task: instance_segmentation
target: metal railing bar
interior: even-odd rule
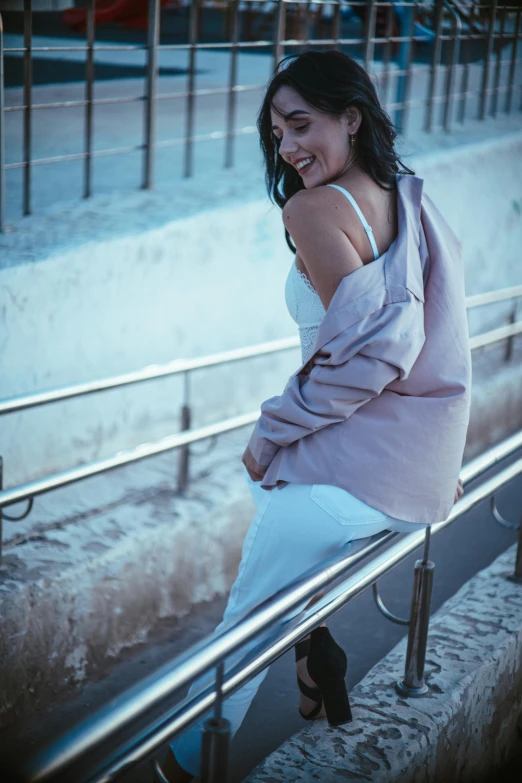
[[[142,444],[132,449],[121,451],[112,457],[106,458],[47,476],[7,490],[0,491],[0,509],[82,480],[176,449],[184,445],[197,442],[247,426],[256,422],[259,416],[259,410],[230,418],[204,427],[167,436],[157,441]]]
[[[95,32],[95,0],[90,0],[87,9],[87,25],[86,29],[87,41],[86,75],[85,82],[85,101],[84,130],[85,148],[84,171],[84,198],[90,197],[92,192],[92,158],[93,116],[93,93],[94,71],[94,60],[93,51]]]
[[[228,96],[227,103],[227,135],[225,149],[225,167],[230,168],[233,164],[233,152],[234,130],[236,118],[237,96],[238,91],[235,89],[237,80],[238,66],[238,54],[239,26],[239,0],[231,0],[231,12],[232,16],[231,21],[232,29],[231,33],[232,45],[230,57],[228,88],[225,89]]]
[[[66,162],[85,159],[87,153],[83,152],[81,153],[73,153],[57,157],[32,160],[30,166],[35,166]],[[97,150],[90,153],[91,157],[101,157],[139,151],[143,150],[143,145],[136,145],[129,147],[105,150]],[[25,167],[25,161],[6,164],[5,169],[10,170]]]
[[[128,385],[211,367],[297,348],[299,344],[299,337],[289,337],[232,350],[224,351],[209,355],[192,359],[177,359],[164,364],[153,364],[139,370],[105,378],[75,384],[65,387],[60,387],[27,395],[21,395],[8,399],[0,400],[0,415],[10,413],[61,400],[121,387]],[[61,396],[65,391],[66,397]]]
[[[461,470],[460,477],[464,485],[478,478],[485,472],[495,466],[507,457],[514,453],[522,447],[522,429],[518,432],[492,447],[464,465]]]
[[[505,106],[505,112],[510,114],[512,106],[512,98],[516,68],[519,61],[517,58],[517,52],[520,33],[520,27],[521,13],[522,9],[520,4],[517,9],[517,13],[513,38],[512,50],[512,54],[508,79],[508,87]]]
[[[146,100],[146,95],[114,98],[100,98],[92,100],[92,106],[131,103]],[[62,108],[83,107],[87,104],[86,99],[46,104],[32,104],[32,110]],[[228,94],[230,88],[201,88],[194,91],[196,97]],[[257,84],[255,85],[238,85],[234,86],[234,92],[258,91],[266,88],[266,84]],[[189,93],[185,92],[163,93],[157,95],[157,100],[184,99]],[[468,90],[453,93],[454,97],[471,97],[477,94],[478,90]],[[4,108],[5,113],[23,111],[26,107],[22,104],[14,106],[8,106]],[[425,102],[421,99],[409,100],[409,106],[421,106]],[[407,72],[398,70],[390,72],[392,77],[399,77]],[[434,96],[434,102],[441,102],[445,100],[445,96]],[[509,86],[503,85],[498,88],[499,92],[505,92],[509,90]],[[383,100],[383,104],[387,106],[398,106],[403,104],[395,103],[388,103]],[[486,92],[490,93],[494,88],[487,88]],[[429,66],[423,66],[423,70],[428,70]],[[382,78],[380,74],[376,74],[378,78]],[[513,87],[521,86],[515,83]],[[60,158],[53,158],[52,160],[60,160]]]
[[[488,28],[486,47],[484,58],[482,85],[478,118],[484,120],[486,116],[487,102],[487,89],[489,85],[490,68],[491,62],[491,57],[493,50],[493,37],[496,18],[497,4],[497,0],[491,0],[490,13]]]
[[[473,350],[489,345],[496,342],[522,333],[522,321],[506,325],[477,336],[470,338],[470,349]]]
[[[94,380],[17,396],[0,400],[0,415],[17,412],[38,406],[107,390],[196,370],[293,349],[299,347],[299,337],[288,337],[238,349],[234,349],[192,359],[176,359],[168,363],[149,365],[142,369]],[[470,338],[472,349],[511,337],[522,331],[522,322],[516,322]],[[496,292],[475,295],[466,299],[467,308],[503,301],[522,295],[521,286],[499,290],[497,299]]]
[[[453,99],[458,96],[454,96],[454,83],[460,58],[461,31],[462,27],[460,17],[452,6],[445,0],[444,4],[447,12],[451,14],[452,20],[451,51],[451,57],[450,62],[446,68],[446,84],[444,108],[443,123],[443,128],[448,133],[451,129],[452,111]]]
[[[191,0],[189,11],[189,39],[188,86],[187,97],[185,107],[185,147],[184,170],[184,177],[188,177],[192,174],[193,158],[192,150],[194,131],[195,91],[195,71],[198,37],[199,4],[202,0]]]
[[[143,164],[142,189],[150,189],[153,185],[153,171],[155,147],[156,119],[156,113],[157,105],[156,101],[157,85],[160,8],[159,4],[160,0],[149,0],[148,7],[147,48],[146,77],[146,87],[144,107],[143,140]]]
[[[5,197],[6,193],[5,188],[5,104],[4,81],[4,37],[3,18],[0,12],[0,233],[4,233],[5,229]]]
[[[94,748],[100,742],[105,742],[150,710],[171,697],[184,686],[205,673],[253,639],[269,631],[279,620],[278,640],[269,639],[252,662],[236,664],[233,676],[228,676],[223,685],[223,695],[227,697],[258,672],[294,645],[296,641],[316,627],[391,570],[424,543],[426,532],[422,529],[404,537],[355,573],[350,575],[301,614],[301,619],[293,621],[291,629],[280,627],[286,616],[353,566],[350,557],[334,556],[255,608],[244,617],[188,650],[174,662],[121,696],[112,707],[101,711],[67,738],[59,741],[30,762],[26,770],[35,780],[47,779]],[[163,721],[159,731],[157,719],[153,730],[145,737],[143,730],[131,741],[127,738],[117,760],[113,762],[114,750],[107,769],[98,767],[96,776],[83,777],[78,783],[108,783],[128,765],[143,760],[174,735],[199,718],[214,705],[217,694],[213,691],[193,697],[190,705],[175,708],[176,715]],[[447,527],[514,478],[522,474],[522,458],[459,500],[447,519],[430,527],[435,534]],[[391,533],[383,535],[373,548],[398,535]],[[371,547],[352,557],[368,556]]]
[[[24,42],[23,71],[23,100],[24,104],[23,123],[23,212],[24,216],[31,215],[31,154],[32,132],[32,51],[32,27],[31,0],[24,0]]]
[[[93,106],[130,103],[147,100],[145,95],[138,96],[124,96],[116,98],[104,98],[92,99],[91,103]],[[43,104],[32,104],[33,111],[38,110],[45,109],[82,107],[86,105],[86,100],[69,101]],[[230,88],[201,88],[195,90],[194,93],[197,97],[202,96],[210,96],[228,94]],[[257,91],[265,88],[266,84],[256,84],[254,85],[235,85],[232,91],[236,93],[242,92]],[[157,95],[155,99],[159,100],[182,99],[187,97],[188,93],[184,90],[183,92],[163,93]],[[24,110],[24,104],[4,108],[6,112],[15,112]]]
[[[466,307],[469,309],[476,307],[499,302],[515,298],[522,297],[522,285],[515,285],[517,286],[508,287],[487,292],[468,296],[466,298]]]

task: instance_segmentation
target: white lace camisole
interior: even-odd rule
[[[326,313],[325,309],[319,296],[308,277],[297,268],[294,260],[287,278],[285,286],[285,299],[289,313],[298,326],[301,346],[302,361],[303,365],[311,356],[318,328]],[[352,195],[342,187],[335,185],[328,185],[335,188],[345,195],[351,203],[359,217],[368,236],[374,255],[374,259],[378,258],[379,254],[372,230]]]

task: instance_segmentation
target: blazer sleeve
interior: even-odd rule
[[[380,394],[390,382],[407,378],[425,342],[423,303],[407,290],[406,300],[385,305],[343,330],[323,346],[313,359],[313,365],[309,374],[292,376],[282,394],[265,400],[261,406],[261,415],[255,426],[249,442],[249,448],[255,460],[262,466],[268,467],[280,447],[286,447],[298,440],[326,426],[346,420],[360,407]]]

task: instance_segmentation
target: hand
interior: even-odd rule
[[[464,492],[462,481],[459,478],[457,488],[454,500],[454,504],[455,503],[463,496]]]
[[[253,457],[248,446],[247,447],[242,457],[242,461],[246,468],[249,474],[251,479],[255,482],[262,480],[267,470],[267,466],[261,466]]]

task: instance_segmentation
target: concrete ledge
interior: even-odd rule
[[[522,734],[522,586],[506,579],[514,567],[515,547],[511,547],[490,566],[476,575],[442,606],[431,621],[426,664],[428,692],[427,697],[405,700],[396,693],[394,683],[402,677],[406,650],[406,637],[351,691],[354,722],[345,727],[329,728],[325,718],[301,731],[272,754],[245,779],[245,783],[293,783],[353,781],[412,783],[426,782],[478,783],[493,771],[501,767],[520,742]]]

